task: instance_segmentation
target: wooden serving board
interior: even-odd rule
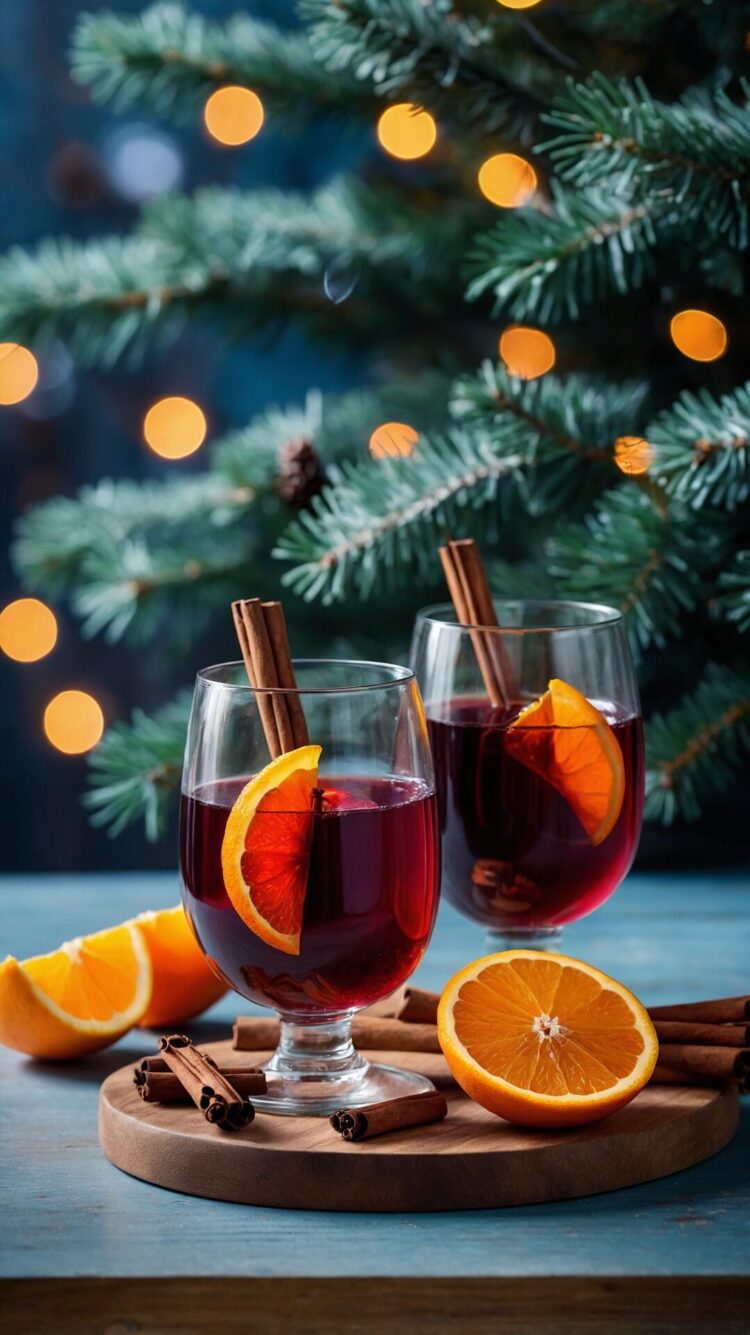
[[[145,1104],[135,1092],[132,1064],[108,1076],[100,1092],[99,1133],[102,1149],[114,1165],[133,1176],[179,1192],[254,1205],[322,1210],[395,1212],[473,1209],[535,1203],[598,1193],[666,1176],[709,1158],[729,1142],[737,1129],[739,1104],[736,1090],[669,1086],[646,1089],[625,1109],[590,1127],[553,1133],[515,1128],[471,1102],[453,1082],[439,1054],[366,1053],[373,1060],[420,1071],[445,1092],[450,1108],[445,1121],[359,1143],[345,1143],[323,1118],[292,1118],[260,1114],[245,1131],[228,1134],[209,1126],[192,1105]],[[228,1041],[203,1046],[219,1063],[230,1063],[238,1057]]]

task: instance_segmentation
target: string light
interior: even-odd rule
[[[388,107],[380,116],[377,126],[377,136],[382,147],[391,155],[402,160],[412,160],[426,155],[434,145],[437,138],[437,125],[430,113],[411,103],[400,103]]]
[[[676,314],[672,319],[670,325],[670,333],[673,341],[678,350],[690,359],[702,362],[711,362],[722,356],[726,350],[728,342],[727,330],[722,321],[708,312],[697,309],[686,309]]]
[[[388,457],[408,457],[413,451],[419,440],[419,433],[410,425],[398,422],[387,422],[380,425],[372,432],[369,442],[369,449],[373,458],[380,459]]]
[[[528,381],[544,374],[554,366],[556,357],[555,347],[551,338],[543,331],[526,326],[516,325],[505,330],[499,339],[499,352],[509,374]]]
[[[17,343],[7,342],[0,344],[0,405],[8,406],[19,403],[29,396],[36,385],[39,373],[36,359],[30,350]]]
[[[146,443],[158,456],[169,459],[179,459],[194,453],[202,444],[206,436],[207,424],[204,413],[194,401],[179,395],[160,400],[149,409],[144,419],[143,432]]]
[[[511,153],[502,153],[488,158],[481,166],[478,175],[478,182],[481,192],[491,203],[504,208],[515,208],[524,204],[535,192],[537,185],[537,175],[530,163],[518,155]]]
[[[58,631],[56,618],[52,610],[36,598],[22,598],[7,604],[0,614],[0,649],[10,658],[19,662],[35,662],[49,654],[56,644]]]
[[[247,143],[257,136],[264,122],[264,107],[258,95],[251,89],[236,85],[229,85],[215,91],[207,99],[204,109],[204,123],[210,135],[222,145],[234,147]]]
[[[104,727],[103,711],[96,699],[87,692],[73,689],[60,692],[48,703],[44,715],[44,732],[51,745],[64,754],[77,755],[91,750],[100,741]]]
[[[614,457],[617,467],[626,475],[635,476],[648,472],[653,463],[655,455],[654,446],[644,438],[637,436],[623,436],[616,439],[614,445]]]

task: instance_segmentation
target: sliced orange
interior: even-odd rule
[[[231,903],[246,925],[267,944],[287,954],[298,955],[307,878],[309,846],[312,829],[313,790],[317,783],[318,763],[322,748],[316,745],[307,745],[283,754],[269,764],[244,787],[229,814],[222,846],[222,865],[225,887]]]
[[[58,950],[20,962],[10,955],[0,966],[0,1043],[44,1060],[78,1057],[96,1050],[116,1040],[142,1018],[151,999],[152,969],[149,953],[140,930],[132,922],[63,944]]]
[[[456,974],[445,987],[438,1008],[438,1038],[453,1077],[471,1098],[500,1117],[521,1125],[553,1128],[578,1125],[600,1119],[631,1101],[648,1080],[658,1057],[658,1039],[645,1008],[625,987],[592,966],[566,956],[519,949],[480,958]]]
[[[604,716],[577,689],[558,679],[552,679],[544,695],[521,711],[505,733],[505,746],[509,755],[546,780],[564,796],[579,819],[592,844],[597,846],[610,834],[620,814],[625,794],[625,773],[622,751],[616,736]]]
[[[214,973],[197,943],[182,906],[142,913],[135,920],[145,940],[153,968],[153,991],[147,1010],[139,1022],[142,1027],[165,1028],[202,1013],[227,991],[226,984]]]

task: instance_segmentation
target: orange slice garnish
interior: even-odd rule
[[[198,944],[181,905],[172,908],[140,914],[135,920],[146,943],[153,969],[153,986],[151,1000],[139,1023],[143,1027],[164,1029],[203,1012],[225,993],[227,986],[212,970]]]
[[[579,819],[592,844],[597,846],[610,834],[619,817],[625,794],[625,772],[621,747],[607,720],[577,689],[558,679],[552,679],[545,694],[521,711],[505,733],[505,746],[509,755],[546,780],[564,796]]]
[[[41,1059],[58,1059],[78,1057],[110,1044],[141,1020],[150,1002],[152,990],[152,969],[149,953],[140,930],[131,922],[63,944],[58,950],[20,962],[10,955],[0,966],[0,1043]]]
[[[645,1008],[625,987],[592,966],[565,956],[518,949],[484,957],[465,967],[445,986],[438,1008],[438,1038],[453,1077],[471,1098],[498,1116],[521,1125],[553,1128],[583,1124],[602,1118],[631,1101],[649,1079],[658,1057],[658,1039]]]
[[[244,787],[230,812],[224,835],[221,858],[225,887],[233,907],[248,927],[267,944],[287,954],[298,955],[308,868],[308,858],[312,824],[313,790],[317,783],[317,768],[322,747],[307,745],[283,754],[269,764]]]

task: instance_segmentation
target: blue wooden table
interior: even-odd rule
[[[97,1092],[102,1078],[149,1047],[144,1035],[134,1032],[114,1047],[75,1065],[38,1064],[0,1048],[0,1078],[3,1090],[1,1270],[12,1330],[63,1334],[92,1330],[122,1335],[138,1332],[336,1331],[351,1328],[360,1331],[451,1331],[750,1330],[750,1154],[750,1110],[746,1105],[736,1141],[716,1157],[682,1174],[619,1192],[571,1201],[505,1210],[427,1215],[349,1215],[269,1210],[180,1196],[128,1178],[106,1162],[97,1144]],[[604,909],[566,931],[565,949],[621,979],[649,1004],[747,991],[750,953],[748,878],[739,874],[632,876]],[[175,877],[145,874],[0,878],[2,948],[21,958],[178,898]],[[444,904],[430,950],[417,976],[421,984],[436,989],[458,965],[484,952],[482,933]],[[230,995],[190,1028],[205,1041],[225,1035],[239,1005]]]

